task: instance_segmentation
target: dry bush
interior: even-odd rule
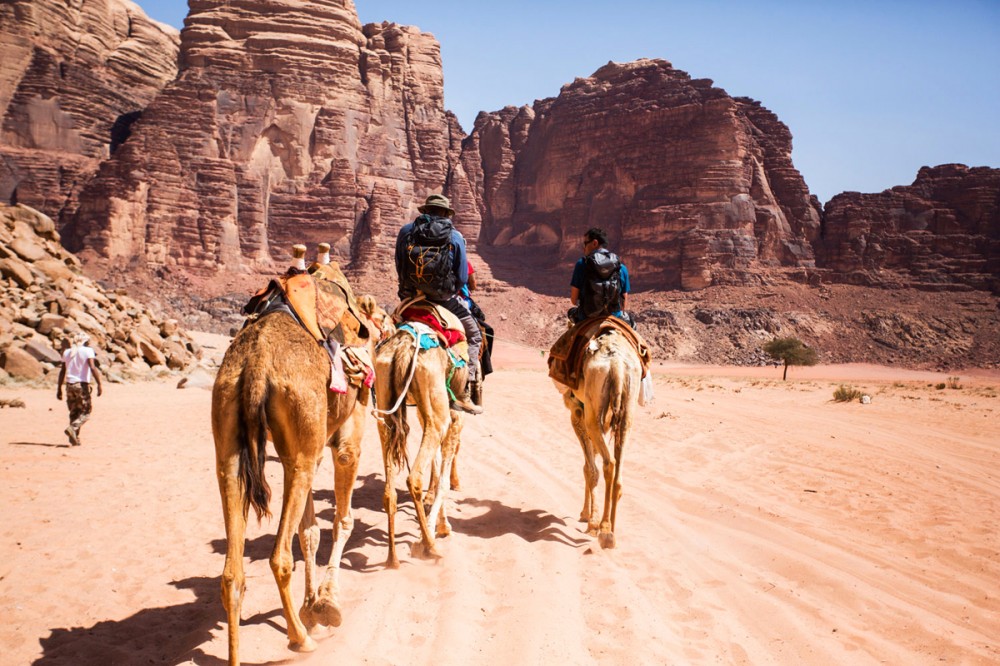
[[[855,400],[859,400],[862,394],[860,390],[849,386],[841,385],[834,391],[833,398],[835,402],[850,402]]]

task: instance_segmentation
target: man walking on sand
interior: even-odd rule
[[[90,381],[96,381],[98,397],[102,395],[102,386],[101,375],[95,363],[96,353],[88,346],[89,336],[81,332],[74,335],[72,346],[64,351],[57,386],[57,399],[62,400],[64,380],[67,386],[66,399],[69,412],[70,424],[64,431],[72,446],[80,446],[80,428],[88,420],[92,410]]]

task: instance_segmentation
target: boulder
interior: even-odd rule
[[[214,384],[215,378],[213,374],[206,369],[201,367],[195,367],[191,372],[180,380],[177,385],[177,389],[192,388],[199,388],[211,390]]]
[[[41,260],[50,256],[41,244],[37,242],[37,236],[32,237],[24,235],[19,235],[10,243],[9,248],[15,252],[22,260],[31,263]]]
[[[0,259],[0,276],[11,279],[16,285],[23,289],[33,284],[34,278],[30,269],[24,262],[12,257]]]
[[[37,340],[29,340],[24,343],[23,350],[39,361],[46,362],[52,364],[57,364],[61,363],[61,355],[46,342],[42,342]]]
[[[48,336],[56,329],[65,329],[67,321],[66,317],[57,314],[47,313],[41,316],[37,329],[40,334]]]
[[[44,377],[44,367],[36,358],[22,348],[11,346],[0,353],[0,367],[12,377],[20,379],[34,380]]]
[[[73,280],[76,274],[62,260],[50,258],[35,261],[32,265],[32,269],[38,274],[46,280],[54,282],[58,280]]]
[[[143,359],[151,366],[166,365],[166,358],[161,351],[147,340],[141,339],[138,343],[138,348]]]

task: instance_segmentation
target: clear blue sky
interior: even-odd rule
[[[435,35],[441,43],[445,78],[445,107],[455,112],[468,132],[477,113],[557,95],[562,84],[590,74],[609,61],[625,62],[642,57],[662,58],[697,78],[708,78],[734,96],[748,96],[760,101],[790,127],[794,140],[793,161],[822,203],[841,191],[877,192],[892,186],[911,183],[920,167],[958,161],[973,166],[1000,167],[1000,0],[699,0],[617,0],[509,0],[487,3],[452,0],[354,0],[363,23],[387,20],[416,26]],[[186,0],[137,0],[151,17],[181,28],[187,11]]]

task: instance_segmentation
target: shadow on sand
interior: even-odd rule
[[[200,646],[210,641],[214,630],[221,628],[225,618],[219,595],[219,578],[194,577],[172,583],[176,588],[192,590],[197,597],[192,601],[172,606],[144,609],[125,619],[101,621],[89,627],[54,628],[48,637],[39,639],[44,655],[34,662],[35,666],[95,666],[109,664],[181,663],[191,661],[202,666],[214,666],[227,663],[213,656],[205,655]],[[244,620],[244,625],[271,621],[269,616],[256,616]]]
[[[570,529],[565,520],[542,510],[525,510],[507,506],[496,500],[483,500],[468,498],[457,503],[461,505],[478,508],[487,508],[486,513],[469,518],[461,518],[449,517],[454,530],[475,538],[489,539],[508,534],[513,534],[530,543],[538,541],[554,541],[575,547],[590,544],[593,540],[589,538],[578,538],[566,532]]]
[[[36,442],[10,442],[9,446],[32,446],[37,447],[60,448],[72,448],[69,443],[58,443]]]

